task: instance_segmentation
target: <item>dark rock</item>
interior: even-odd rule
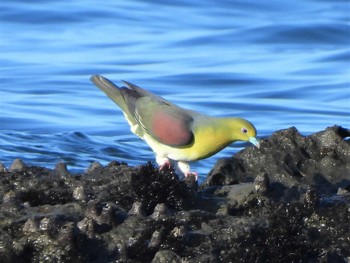
[[[15,191],[12,190],[8,192],[3,196],[2,204],[5,205],[10,206],[14,206],[12,205],[17,206],[19,204],[18,201],[17,195]]]
[[[23,226],[23,232],[26,233],[34,233],[38,232],[39,228],[39,221],[35,218],[29,218],[25,223]]]
[[[97,171],[102,169],[102,165],[98,162],[93,162],[90,166],[86,171],[86,173],[93,173]]]
[[[137,201],[138,202],[134,202],[131,209],[129,210],[128,214],[131,215],[141,215],[141,216],[145,215],[144,210],[143,212],[143,207],[141,206],[143,206],[141,202]]]
[[[278,131],[261,143],[260,149],[249,147],[238,153],[233,157],[220,160],[199,188],[191,175],[181,182],[171,169],[161,172],[150,163],[140,167],[129,167],[125,163],[113,162],[104,167],[95,162],[84,174],[71,174],[63,164],[53,170],[41,167],[27,166],[17,159],[8,171],[0,167],[0,262],[190,262],[346,262],[350,257],[350,147],[348,130],[335,126],[304,138],[295,128]]]
[[[167,174],[164,174],[164,171],[160,172],[156,169],[150,163],[145,166],[142,166],[139,174],[132,174],[132,180],[131,185],[132,189],[136,195],[136,199],[143,203],[147,214],[148,215],[152,213],[155,206],[159,203],[163,203],[170,208],[177,209],[184,209],[188,205],[190,205],[191,199],[193,195],[192,191],[188,188],[184,182],[180,181],[176,175],[171,171]]]
[[[11,165],[9,170],[12,172],[19,171],[17,172],[21,172],[25,169],[25,165],[24,162],[20,159],[15,159]]]
[[[262,173],[264,174],[258,174],[254,181],[255,189],[257,192],[263,194],[263,195],[268,194],[271,188],[270,186],[270,182],[268,177],[266,173]]]
[[[0,162],[0,173],[4,173],[8,172],[7,168],[3,165],[4,164]]]
[[[73,190],[73,198],[77,200],[78,201],[80,201],[87,200],[88,196],[87,192],[86,187],[82,186],[84,185],[80,185],[78,186],[74,189]]]
[[[68,222],[63,225],[59,231],[58,236],[58,241],[62,243],[61,244],[66,246],[68,245],[73,246],[74,240],[74,238],[76,238],[79,232],[78,233],[78,229],[73,222]]]
[[[57,163],[54,170],[57,174],[59,176],[63,176],[61,177],[67,176],[69,175],[68,168],[67,170],[67,165],[65,163],[61,162],[59,163]]]
[[[95,224],[96,224],[94,220],[90,218],[86,217],[85,218],[77,223],[77,226],[81,233],[86,234],[90,239],[94,238],[94,237],[96,233],[96,228]]]
[[[158,252],[157,252],[153,260],[152,259],[152,263],[179,263],[183,262],[179,256],[175,253],[171,251],[163,250]]]
[[[170,215],[170,211],[168,209],[165,204],[164,204],[161,203],[156,205],[153,212],[150,217],[155,220],[162,220],[160,219],[165,218]]]
[[[305,194],[304,198],[304,202],[305,204],[310,206],[311,207],[316,207],[320,205],[320,198],[316,190],[308,190]]]
[[[349,190],[345,189],[344,189],[340,187],[337,192],[337,195],[341,195],[349,193]]]
[[[278,131],[273,134],[266,140],[262,141],[260,149],[253,147],[249,147],[238,153],[232,158],[226,158],[218,161],[210,173],[201,187],[220,185],[226,185],[252,181],[261,174],[266,174],[272,187],[271,191],[278,191],[284,187],[286,189],[295,186],[299,188],[301,192],[306,191],[310,186],[315,188],[324,193],[335,193],[339,187],[346,187],[350,185],[350,141],[344,139],[350,136],[350,131],[338,126],[333,126],[323,131],[304,137],[294,128]]]
[[[164,235],[162,230],[156,230],[152,235],[150,241],[148,245],[149,248],[159,248],[162,242],[162,236]]]

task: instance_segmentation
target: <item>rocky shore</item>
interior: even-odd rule
[[[30,166],[16,159],[10,167],[0,166],[0,262],[175,262],[350,262],[350,131],[337,125],[306,137],[301,135],[295,127],[276,132],[261,142],[261,148],[248,147],[232,157],[219,160],[202,184],[198,186],[193,177],[181,182],[171,170],[159,172],[150,162],[140,167],[129,167],[126,163],[112,162],[105,167],[94,162],[84,174],[71,174],[63,163],[58,164],[55,169]]]

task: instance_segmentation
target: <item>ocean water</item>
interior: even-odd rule
[[[149,90],[181,106],[215,116],[237,116],[246,118],[255,124],[260,137],[265,137],[278,130],[294,126],[305,136],[336,124],[350,129],[350,51],[349,2],[344,0],[274,1],[249,0],[245,1],[135,1],[73,1],[61,0],[43,1],[5,0],[0,3],[0,161],[8,167],[15,158],[22,158],[26,164],[53,167],[59,162],[66,162],[72,172],[84,171],[93,161],[99,161],[104,165],[113,160],[124,161],[131,165],[138,165],[154,159],[153,153],[144,142],[132,134],[119,108],[89,81],[91,74],[102,74],[120,85],[120,80],[126,80]],[[235,143],[213,157],[191,164],[203,179],[219,158],[231,156],[249,144]]]

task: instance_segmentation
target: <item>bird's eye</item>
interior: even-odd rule
[[[243,133],[247,133],[248,131],[248,129],[243,127],[241,130]]]

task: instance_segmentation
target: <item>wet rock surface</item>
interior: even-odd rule
[[[183,182],[171,171],[159,171],[150,164],[139,167],[130,167],[123,163],[112,162],[105,168],[95,162],[84,174],[70,174],[65,164],[59,164],[52,170],[41,167],[32,167],[16,159],[9,169],[0,164],[0,262],[230,262],[348,262],[350,258],[350,153],[349,130],[334,126],[304,138],[295,128],[278,131],[262,142],[260,149],[248,147],[231,158],[220,159],[199,188],[191,178]]]

